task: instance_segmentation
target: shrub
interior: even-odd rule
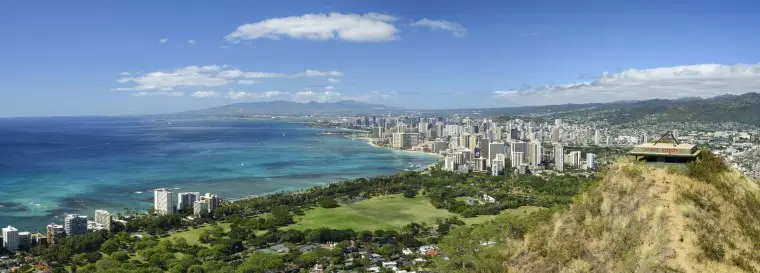
[[[406,190],[403,194],[404,197],[407,198],[414,198],[417,194],[417,192],[413,190]]]
[[[324,208],[334,208],[339,206],[337,202],[333,198],[329,197],[321,197],[317,202],[319,205],[320,206]]]

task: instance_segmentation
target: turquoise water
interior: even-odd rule
[[[362,140],[352,140],[340,135],[321,135],[322,129],[310,128],[305,124],[288,122],[221,119],[202,119],[160,120],[144,117],[80,117],[76,118],[26,118],[0,119],[0,226],[13,225],[22,229],[39,230],[52,221],[61,222],[61,215],[75,212],[90,215],[97,209],[107,209],[114,213],[124,212],[124,208],[146,209],[152,206],[152,188],[168,187],[178,192],[185,191],[214,192],[227,200],[282,191],[293,191],[353,178],[393,173],[408,168],[411,164],[424,166],[439,160],[434,156],[372,147]]]

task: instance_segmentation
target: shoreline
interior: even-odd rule
[[[384,146],[376,145],[378,144],[373,143],[373,138],[362,138],[366,140],[369,145],[374,147],[381,148],[389,149],[393,151],[404,152],[422,154],[434,156],[439,157],[437,158],[442,159],[444,156],[440,154],[436,153],[428,152],[417,150],[401,150],[388,147]]]

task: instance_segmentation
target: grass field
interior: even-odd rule
[[[303,230],[324,227],[336,229],[371,230],[396,230],[412,222],[434,224],[437,218],[446,218],[458,215],[445,210],[436,208],[430,204],[429,200],[419,196],[414,198],[406,198],[400,195],[389,195],[369,199],[355,203],[343,205],[337,208],[327,209],[320,207],[305,211],[305,215],[295,217],[296,223],[285,228]],[[472,218],[462,218],[468,224],[478,224],[494,218],[496,216],[481,216]],[[523,207],[503,212],[504,213],[529,213],[536,209],[535,207]]]
[[[212,225],[205,225],[195,229],[190,228],[190,229],[186,231],[173,232],[167,237],[162,238],[161,240],[173,240],[176,238],[185,238],[188,244],[199,244],[199,238],[202,232],[206,230],[210,230],[212,227]],[[230,230],[230,223],[222,223],[218,224],[223,228],[226,233]]]

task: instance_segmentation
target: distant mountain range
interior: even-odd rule
[[[472,109],[426,111],[430,114],[457,113],[472,115],[476,113],[481,116],[527,116],[551,118],[573,118],[593,121],[598,120],[605,120],[612,124],[620,124],[645,119],[656,122],[735,122],[756,125],[760,125],[760,93],[747,93],[740,95],[723,95],[706,99],[695,97],[689,97],[670,100],[664,99],[657,99],[637,101],[621,101],[606,103],[572,104],[537,106]]]
[[[343,101],[321,103],[312,101],[313,102],[302,103],[287,101],[254,102],[248,103],[239,103],[210,108],[207,109],[178,113],[184,115],[226,116],[250,116],[273,115],[289,116],[304,115],[333,115],[366,114],[383,114],[389,111],[399,110],[400,109],[377,104],[371,104],[348,100],[341,100]]]
[[[240,103],[181,113],[187,115],[223,116],[300,115],[379,115],[389,113],[399,113],[412,111],[420,112],[424,115],[443,115],[457,113],[470,115],[477,114],[481,116],[515,116],[558,117],[578,118],[590,120],[605,120],[613,124],[625,123],[643,119],[665,122],[733,122],[760,125],[760,93],[747,93],[740,95],[724,95],[706,99],[695,97],[688,97],[671,100],[657,99],[638,101],[622,101],[606,103],[572,104],[539,106],[469,109],[443,110],[413,110],[347,100],[321,103],[315,102],[301,103],[286,101]]]

